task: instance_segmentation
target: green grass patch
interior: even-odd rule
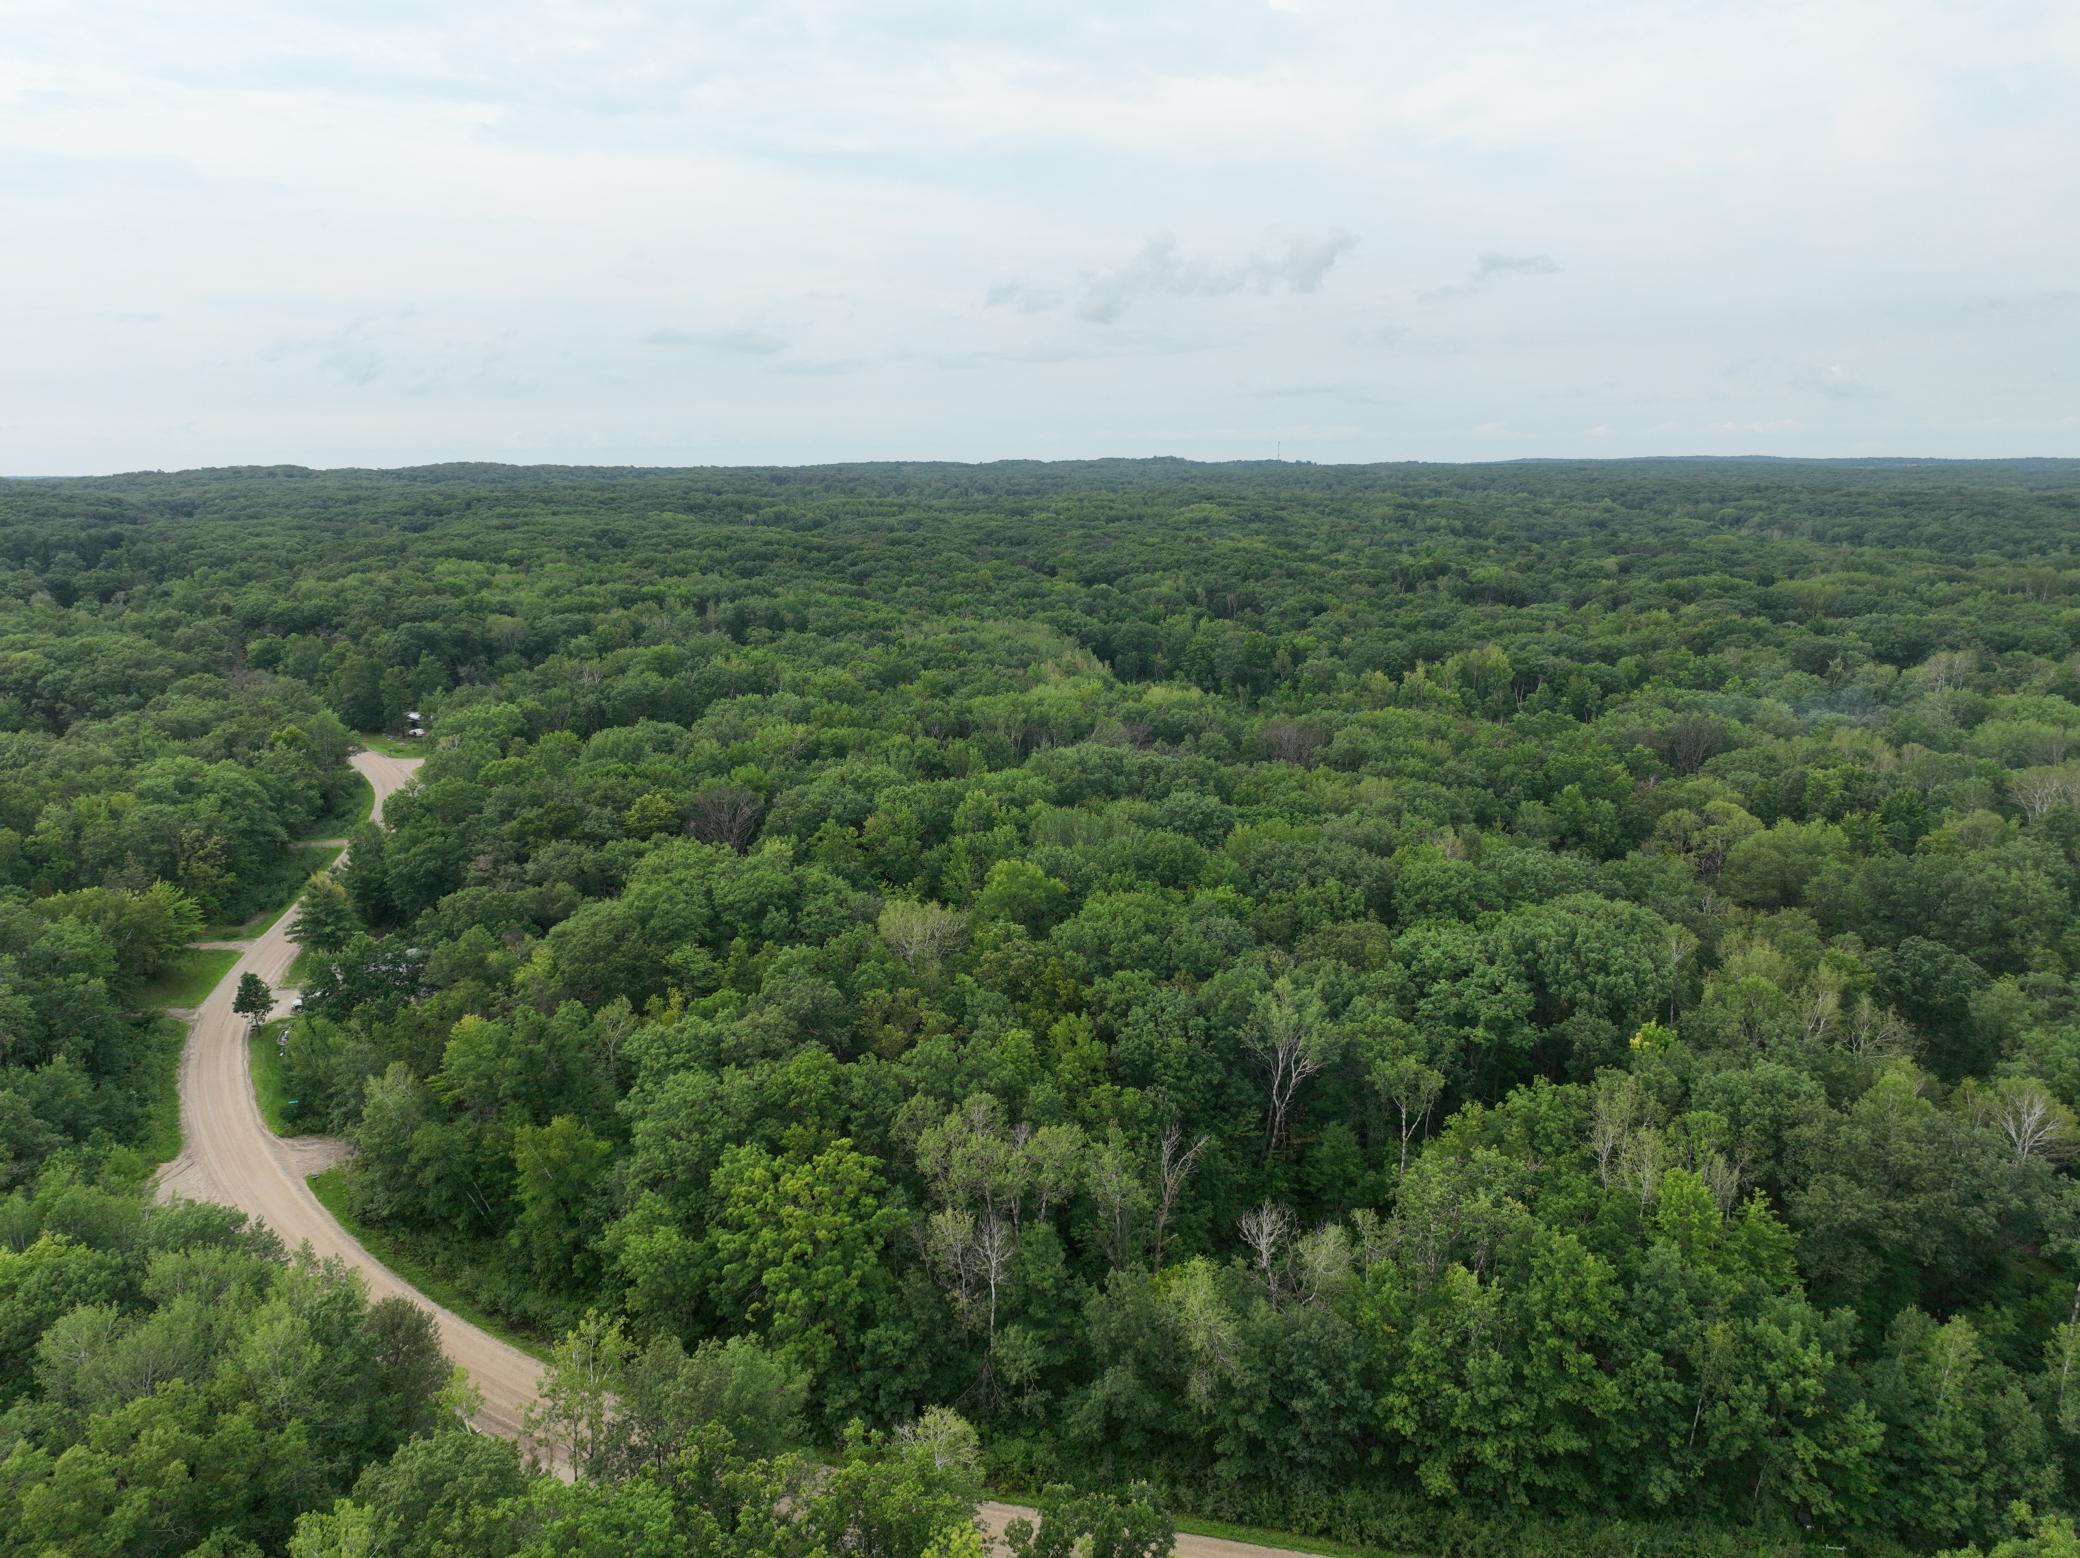
[[[257,1104],[268,1129],[279,1137],[308,1134],[303,1128],[290,1122],[287,1116],[286,1086],[280,1057],[274,1036],[282,1026],[281,1020],[273,1020],[264,1024],[248,1038],[250,1070]]]
[[[372,817],[375,796],[373,786],[357,771],[351,771],[353,784],[344,800],[318,819],[313,828],[317,836],[345,836]]]
[[[144,1053],[137,1070],[146,1105],[136,1148],[148,1167],[157,1167],[178,1155],[182,1143],[178,1083],[180,1065],[187,1035],[185,1025],[162,1015],[153,1020]]]
[[[391,757],[407,758],[420,755],[424,751],[425,740],[415,741],[374,733],[362,732],[355,737],[364,747]]]
[[[205,926],[203,939],[250,939],[262,934],[291,909],[311,876],[330,867],[343,852],[341,845],[306,844],[294,846],[277,857],[265,875],[254,878],[238,896],[233,913],[244,912],[245,918],[230,918]]]
[[[1383,1550],[1358,1547],[1325,1539],[1189,1516],[1173,1515],[1173,1522],[1178,1533],[1216,1538],[1336,1558],[1385,1558]]]
[[[300,948],[281,980],[281,988],[301,990],[307,986],[317,956],[311,948]]]
[[[474,1303],[447,1274],[432,1251],[453,1245],[453,1239],[363,1224],[351,1214],[346,1168],[335,1168],[309,1177],[308,1183],[321,1204],[378,1260],[420,1292],[464,1320],[540,1361],[547,1361],[551,1344],[539,1335],[515,1329],[511,1323]]]
[[[239,960],[239,950],[189,947],[182,950],[164,964],[155,977],[140,987],[137,996],[138,1006],[150,1009],[183,1009],[197,1007]]]
[[[1180,1514],[1171,1511],[1170,1516],[1177,1532],[1252,1544],[1330,1558],[1414,1558],[1414,1555],[1390,1554],[1384,1550],[1356,1546],[1326,1538],[1303,1536],[1290,1532]],[[986,1493],[988,1500],[1030,1508],[1037,1508],[1040,1496],[1031,1489],[992,1486]]]

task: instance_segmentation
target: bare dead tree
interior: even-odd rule
[[[2061,1427],[2071,1431],[2075,1425],[2075,1414],[2068,1400],[2068,1391],[2076,1361],[2080,1359],[2080,1284],[2076,1284],[2073,1300],[2068,1320],[2057,1332],[2057,1343],[2061,1360],[2058,1417]]]
[[[1808,1045],[1821,1044],[1832,1033],[1840,1018],[1840,990],[1837,984],[1820,981],[1807,987],[1800,1008],[1799,1018],[1802,1037]]]
[[[1662,754],[1678,774],[1687,775],[1696,773],[1708,759],[1725,749],[1730,739],[1726,728],[1716,720],[1701,715],[1684,715],[1667,731],[1661,734],[1657,743]]]
[[[1281,978],[1262,1002],[1256,1019],[1247,1031],[1243,1044],[1267,1070],[1269,1125],[1266,1160],[1285,1142],[1292,1103],[1302,1085],[1327,1067],[1337,1055],[1336,1036],[1325,1019],[1318,998],[1296,991],[1289,979]]]
[[[1427,1128],[1428,1120],[1444,1090],[1446,1080],[1442,1072],[1419,1064],[1408,1066],[1397,1072],[1390,1084],[1388,1096],[1398,1112],[1397,1128],[1399,1139],[1399,1174],[1406,1176],[1411,1143],[1416,1135]]]
[[[594,1030],[594,1048],[609,1076],[617,1074],[621,1051],[626,1041],[637,1028],[635,1016],[626,998],[622,996],[600,1011]]]
[[[993,1356],[1000,1296],[1009,1274],[1016,1247],[1016,1234],[1001,1218],[985,1217],[977,1227],[974,1245],[974,1259],[981,1282],[987,1292],[986,1337],[989,1354]]]
[[[2039,820],[2046,814],[2061,805],[2080,805],[2080,766],[2064,765],[2025,769],[2010,775],[2010,792],[2032,822]]]
[[[1281,720],[1268,723],[1259,734],[1267,753],[1275,760],[1309,768],[1325,739],[1319,727],[1288,720]]]
[[[2033,1157],[2055,1164],[2073,1157],[2075,1148],[2073,1115],[2040,1083],[2028,1078],[2006,1079],[1982,1095],[1973,1112],[1980,1122],[1994,1130],[2008,1145],[2013,1162],[2018,1165]]]
[[[948,1209],[932,1215],[924,1230],[924,1246],[929,1264],[940,1279],[963,1326],[983,1333],[984,1352],[975,1388],[994,1401],[999,1394],[995,1373],[995,1342],[1000,1302],[1009,1278],[1018,1243],[1017,1231],[1004,1219],[990,1212],[978,1218],[966,1210]]]
[[[889,898],[884,904],[877,921],[878,932],[894,951],[913,967],[930,966],[959,945],[965,934],[967,918],[958,911],[936,904]]]
[[[1183,1189],[1211,1138],[1203,1134],[1197,1137],[1189,1147],[1180,1151],[1183,1139],[1181,1125],[1173,1120],[1165,1129],[1159,1149],[1157,1194],[1152,1243],[1152,1266],[1160,1270],[1166,1242],[1167,1228]]]
[[[1910,1054],[1914,1046],[1912,1029],[1894,1010],[1880,1005],[1867,993],[1859,997],[1844,1030],[1844,1046],[1850,1053],[1863,1058],[1879,1059]]]
[[[978,1218],[969,1212],[950,1209],[934,1214],[926,1229],[926,1248],[930,1261],[945,1282],[956,1311],[966,1323],[983,1329],[988,1351],[993,1352],[999,1302],[1016,1251],[1017,1233],[1005,1220],[991,1213]]]
[[[1696,1172],[1712,1195],[1722,1216],[1729,1216],[1739,1201],[1747,1177],[1740,1163],[1717,1152],[1705,1152],[1697,1163]]]
[[[1590,1143],[1600,1182],[1607,1187],[1611,1184],[1624,1145],[1640,1118],[1642,1102],[1638,1080],[1629,1074],[1609,1073],[1599,1077],[1593,1096],[1590,1126]]]
[[[1650,1210],[1658,1197],[1662,1175],[1670,1165],[1668,1143],[1660,1131],[1652,1127],[1645,1127],[1628,1133],[1619,1152],[1618,1179],[1638,1198],[1643,1212]]]
[[[1244,1242],[1253,1253],[1258,1271],[1272,1306],[1277,1309],[1281,1302],[1279,1257],[1291,1227],[1290,1215],[1285,1209],[1267,1201],[1254,1210],[1243,1214],[1238,1225]]]
[[[693,797],[685,826],[686,832],[700,842],[725,844],[740,854],[744,853],[755,835],[764,804],[757,794],[742,786],[729,784],[707,786]]]
[[[916,1449],[929,1458],[935,1469],[942,1470],[952,1466],[972,1464],[978,1452],[975,1430],[951,1408],[935,1406],[926,1409],[920,1418],[898,1425],[894,1432],[897,1442]]]
[[[1422,1034],[1407,1024],[1392,1021],[1382,1024],[1362,1020],[1355,1024],[1354,1041],[1362,1075],[1379,1101],[1397,1117],[1399,1140],[1399,1175],[1406,1176],[1412,1142],[1426,1125],[1447,1084],[1443,1071],[1432,1062],[1443,1058]]]
[[[1931,655],[1920,668],[1928,678],[1933,691],[1940,693],[1962,686],[1970,677],[1976,666],[1976,652],[1969,650],[1944,650]]]

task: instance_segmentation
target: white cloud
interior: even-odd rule
[[[1349,233],[1335,232],[1316,237],[1288,237],[1270,247],[1236,259],[1218,260],[1184,254],[1173,236],[1161,235],[1147,240],[1128,262],[1111,270],[1085,273],[1076,294],[1076,314],[1086,321],[1109,325],[1141,301],[1153,298],[1219,298],[1250,290],[1257,293],[1313,293],[1356,241]],[[990,306],[1011,306],[1027,312],[1044,312],[1066,300],[1056,289],[1016,280],[993,283],[985,298]]]
[[[1005,280],[992,283],[985,295],[985,305],[992,308],[1005,307],[1028,313],[1044,312],[1060,306],[1064,300],[1064,294],[1053,288],[1016,280]]]
[[[1495,283],[1517,277],[1551,276],[1558,273],[1562,267],[1551,256],[1543,253],[1518,254],[1489,251],[1479,255],[1470,270],[1464,283],[1432,289],[1422,296],[1430,302],[1470,296]]]
[[[1307,394],[1313,457],[1656,451],[1748,440],[1778,452],[2072,453],[2080,400],[2079,211],[2043,192],[2080,186],[2080,21],[2058,1],[1840,0],[1836,4],[1510,0],[1457,10],[1409,0],[1072,0],[1046,8],[832,0],[537,0],[521,25],[491,0],[160,4],[15,0],[0,61],[0,184],[8,225],[0,313],[0,470],[98,469],[243,460],[391,463],[437,457],[732,459],[1146,451],[1258,452],[1257,414],[1281,395]]]
[[[718,352],[754,356],[769,356],[784,351],[789,343],[786,337],[775,330],[755,325],[744,325],[721,329],[689,330],[665,326],[652,327],[641,334],[639,340],[643,345],[670,347],[698,347]]]
[[[1796,418],[1776,418],[1756,421],[1719,421],[1708,424],[1702,431],[1716,435],[1742,435],[1771,437],[1798,432],[1802,425]]]
[[[1504,254],[1490,251],[1479,255],[1470,279],[1475,285],[1509,276],[1534,276],[1555,274],[1562,268],[1551,256],[1544,254]]]
[[[1840,363],[1799,364],[1792,369],[1789,381],[1797,388],[1836,399],[1853,400],[1881,398],[1884,392],[1859,379]]]

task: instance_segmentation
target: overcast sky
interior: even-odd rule
[[[1333,460],[1694,453],[2080,455],[2080,3],[2025,0],[1557,0],[1049,0],[713,1],[0,1],[0,473],[41,474],[255,462],[397,465],[448,459],[662,464],[1169,454]]]

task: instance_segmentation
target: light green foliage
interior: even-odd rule
[[[216,1538],[312,1551],[970,1553],[975,1469],[1056,1496],[1035,1543],[1156,1544],[1169,1505],[1390,1550],[1712,1552],[2060,1543],[2080,1478],[2074,1124],[2080,1105],[2080,812],[2074,465],[1743,462],[1345,468],[1159,462],[755,471],[208,472],[6,485],[0,535],[0,1195],[0,1444],[53,1544],[200,1540],[201,1491],[238,1515]],[[300,906],[309,1008],[283,1065],[302,1120],[357,1143],[344,1191],[359,1222],[473,1308],[565,1342],[552,1378],[553,1430],[593,1475],[573,1488],[530,1478],[501,1450],[435,1431],[383,1466],[393,1431],[333,1432],[325,1305],[191,1261],[148,1296],[104,1184],[134,1181],[155,1056],[135,1016],[198,927],[254,913],[352,792],[346,735],[434,707],[424,770]]]
[[[1006,1533],[1010,1550],[1018,1558],[1168,1558],[1175,1535],[1174,1525],[1162,1512],[1152,1489],[1140,1484],[1122,1494],[1080,1493],[1064,1485],[1050,1486],[1039,1499],[1037,1523],[1022,1517],[1012,1522]]]
[[[121,972],[133,978],[150,978],[183,946],[202,935],[202,912],[188,895],[170,883],[157,881],[141,892],[96,887],[52,894],[37,901],[40,913],[80,920],[93,925],[112,946]]]
[[[437,1400],[446,1371],[429,1317],[399,1299],[368,1306],[356,1281],[304,1258],[286,1264],[269,1234],[242,1229],[235,1213],[197,1206],[152,1207],[141,1187],[92,1187],[53,1169],[33,1197],[18,1196],[4,1207],[14,1233],[34,1238],[20,1254],[0,1247],[0,1347],[4,1347],[8,1431],[0,1472],[10,1514],[0,1551],[128,1554],[181,1553],[213,1539],[216,1551],[244,1551],[243,1543],[280,1544],[300,1510],[345,1491],[359,1468],[441,1422]]]
[[[728,1151],[715,1175],[716,1217],[709,1236],[719,1298],[761,1334],[781,1357],[836,1385],[840,1359],[858,1356],[891,1292],[884,1250],[908,1219],[900,1207],[889,1202],[877,1162],[841,1139],[811,1160],[790,1164],[750,1147]]]
[[[296,916],[289,929],[290,936],[304,948],[322,952],[338,952],[363,927],[347,889],[335,873],[322,872],[312,878],[298,901]]]

